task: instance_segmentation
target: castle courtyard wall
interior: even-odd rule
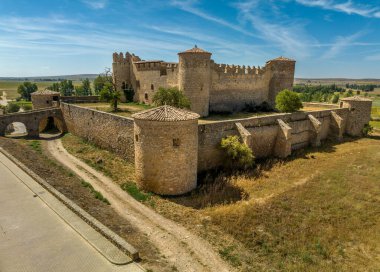
[[[235,74],[219,73],[214,70],[212,73],[212,86],[210,92],[210,112],[232,112],[241,111],[247,103],[255,102],[257,105],[268,100],[268,92],[269,78],[265,73],[252,75],[244,74]]]
[[[223,138],[232,135],[240,135],[236,127],[236,123],[241,123],[252,135],[252,149],[255,157],[260,158],[274,156],[280,127],[277,120],[280,119],[289,125],[292,129],[290,142],[291,146],[291,150],[299,149],[312,144],[314,138],[315,130],[312,123],[309,119],[309,113],[321,122],[321,130],[319,136],[321,140],[325,139],[332,133],[331,126],[332,119],[331,112],[334,111],[343,119],[343,131],[348,115],[348,108],[341,108],[337,109],[332,109],[308,112],[301,112],[281,114],[275,114],[244,119],[230,120],[198,125],[198,139],[199,143],[198,148],[198,171],[203,171],[223,165],[223,152],[220,148],[220,143]]]
[[[166,88],[171,87],[178,87],[178,68],[172,68],[174,69],[168,68],[170,69],[166,69],[166,74],[164,75],[161,74],[160,70],[148,70],[136,71],[136,80],[138,83],[136,87],[137,93],[137,97],[138,101],[147,103],[152,104],[152,100],[154,95],[160,87]],[[147,94],[148,99],[145,98]]]
[[[65,103],[61,103],[61,108],[68,132],[80,137],[100,147],[114,152],[124,157],[129,160],[134,160],[134,123],[133,119],[87,108]]]
[[[349,108],[334,108],[308,112],[285,113],[241,119],[222,121],[204,124],[198,124],[198,172],[221,166],[223,162],[223,153],[219,146],[222,138],[232,135],[240,135],[236,125],[239,122],[252,136],[251,147],[256,158],[277,156],[277,149],[286,146],[283,142],[279,141],[281,133],[280,119],[291,128],[290,137],[285,141],[290,147],[289,152],[317,143],[316,138],[320,141],[332,136],[338,139],[346,129],[346,125],[350,116]],[[61,103],[61,108],[66,125],[69,132],[85,139],[101,147],[119,154],[130,160],[134,161],[134,123],[133,119],[65,103]],[[317,133],[312,117],[321,125]],[[340,123],[336,129],[336,117]]]

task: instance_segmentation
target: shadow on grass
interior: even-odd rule
[[[235,185],[233,181],[235,177],[242,175],[253,179],[261,177],[266,172],[270,171],[273,167],[290,162],[297,159],[304,159],[308,160],[316,159],[315,153],[332,153],[336,152],[336,146],[348,142],[361,144],[357,141],[361,138],[344,137],[344,141],[340,142],[329,139],[324,141],[320,147],[306,147],[292,152],[292,155],[285,159],[274,158],[272,157],[268,158],[256,159],[255,167],[249,170],[243,171],[229,170],[222,168],[215,169],[204,172],[198,174],[198,185],[196,189],[189,193],[181,196],[164,197],[169,201],[173,202],[177,204],[196,209],[202,209],[223,204],[231,204],[248,198],[247,193],[241,188]],[[380,135],[373,135],[368,138],[380,140]]]
[[[198,185],[196,189],[189,193],[181,196],[176,196],[164,197],[168,200],[177,204],[196,209],[201,209],[213,206],[224,204],[231,204],[244,199],[248,196],[244,190],[236,186],[231,182],[230,175],[225,173],[224,171],[218,170],[214,170],[202,173],[198,177]]]

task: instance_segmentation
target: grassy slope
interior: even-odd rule
[[[339,145],[333,148],[327,147],[319,151],[315,150],[305,156],[297,157],[283,165],[276,166],[259,178],[237,178],[237,185],[245,188],[250,196],[250,201],[233,205],[210,208],[209,214],[214,222],[245,245],[252,253],[256,262],[261,263],[263,271],[271,268],[290,271],[360,271],[367,270],[374,271],[380,267],[380,144],[378,139],[363,139]]]
[[[206,200],[214,198],[197,191],[187,196],[172,198],[163,198],[153,195],[148,204],[164,215],[183,224],[210,241],[223,257],[241,271],[353,271],[364,270],[375,271],[380,265],[380,138],[362,139],[343,143],[338,145],[326,144],[321,149],[310,149],[293,156],[284,162],[266,162],[258,167],[262,169],[246,176],[228,177],[230,191],[237,189],[245,192],[248,198],[233,204],[209,205],[202,209],[191,208],[188,204],[202,198]],[[109,152],[96,149],[96,153],[87,150],[91,146],[70,135],[64,138],[64,145],[75,155],[85,160],[91,159],[93,165],[100,153],[105,159],[102,169],[120,184],[133,178],[133,166]],[[220,197],[220,191],[211,191]]]

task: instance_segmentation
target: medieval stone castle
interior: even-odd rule
[[[172,63],[159,60],[143,61],[139,57],[129,53],[113,53],[113,70],[114,80],[119,90],[131,89],[135,91],[134,101],[150,104],[155,93],[160,88],[176,87],[188,97],[191,103],[191,110],[202,116],[208,116],[210,112],[230,112],[242,110],[247,103],[259,104],[266,102],[273,106],[277,93],[282,90],[293,86],[295,67],[295,61],[281,57],[268,61],[264,67],[258,67],[218,64],[211,59],[211,53],[195,46],[194,48],[178,53],[179,63]]]
[[[206,123],[197,122],[200,116],[207,116],[210,111],[237,111],[249,103],[254,102],[258,104],[265,102],[273,104],[277,93],[283,89],[292,87],[294,77],[295,61],[283,58],[268,61],[263,68],[216,64],[211,59],[211,54],[196,47],[179,54],[179,64],[160,61],[142,61],[134,55],[114,54],[114,80],[120,89],[135,89],[135,101],[151,103],[154,94],[159,87],[177,87],[190,99],[192,112],[166,105],[135,113],[129,118],[80,106],[79,102],[88,101],[94,97],[61,97],[58,92],[40,91],[32,94],[33,111],[10,114],[0,116],[0,136],[5,134],[6,128],[15,121],[25,123],[28,137],[37,137],[50,119],[61,132],[68,132],[85,139],[96,145],[114,152],[135,163],[135,174],[137,186],[145,190],[164,195],[180,195],[188,192],[197,187],[197,173],[225,165],[225,155],[219,145],[223,138],[233,135],[239,136],[242,142],[251,149],[256,158],[273,157],[285,158],[295,150],[311,145],[318,146],[325,140],[329,138],[341,141],[344,134],[361,137],[363,129],[370,121],[372,100],[361,97],[352,97],[341,99],[340,105],[315,103],[314,107],[321,106],[320,110],[276,114],[231,120],[222,120]]]

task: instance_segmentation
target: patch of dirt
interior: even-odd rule
[[[112,207],[123,217],[129,221],[133,226],[148,237],[149,241],[155,245],[158,249],[167,259],[172,266],[173,271],[216,271],[220,272],[225,271],[234,271],[222,259],[207,242],[195,235],[176,223],[160,215],[148,207],[137,201],[115,184],[112,180],[70,154],[65,150],[60,140],[48,141],[48,150],[53,157],[63,165],[75,172],[78,176],[91,183],[95,189],[99,191],[112,203]]]
[[[0,146],[10,153],[34,172],[44,179],[67,197],[73,201],[90,214],[139,250],[141,259],[141,263],[144,267],[153,271],[172,271],[173,268],[153,244],[149,242],[147,237],[133,226],[124,218],[117,213],[113,208],[114,203],[110,199],[111,206],[95,198],[93,194],[86,188],[82,186],[81,179],[68,170],[57,163],[51,156],[46,153],[42,154],[34,150],[29,146],[32,142],[31,140],[15,139],[0,137]],[[45,149],[46,141],[40,141],[43,150]]]

